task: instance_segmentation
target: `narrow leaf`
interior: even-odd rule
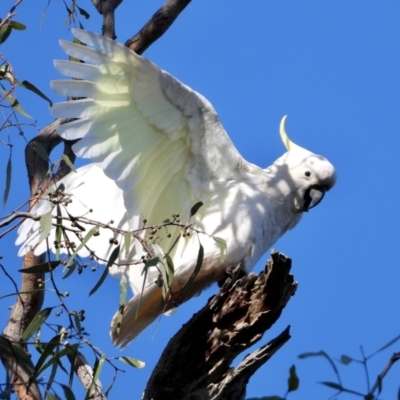
[[[49,162],[50,160],[47,152],[42,144],[34,141],[30,143],[31,148],[45,161]]]
[[[299,387],[299,379],[296,373],[296,369],[294,364],[290,368],[289,372],[288,385],[288,389],[287,391],[289,392],[297,390]]]
[[[0,30],[0,44],[4,43],[7,39],[11,33],[12,29],[9,23],[7,23],[1,27]]]
[[[5,99],[7,100],[13,109],[13,110],[17,112],[23,116],[30,119],[34,119],[28,114],[27,114],[20,104],[18,100],[14,96],[2,89],[0,89],[0,92],[4,95],[2,96],[6,95]]]
[[[114,264],[119,255],[120,248],[119,244],[113,251],[107,263],[105,270],[104,270],[102,275],[97,283],[91,291],[90,290],[89,296],[90,296],[96,292],[100,287],[108,275],[109,268]]]
[[[400,339],[400,335],[397,336],[386,344],[380,348],[375,352],[372,354],[375,354],[384,350],[391,346]],[[372,356],[371,354],[370,358]]]
[[[130,250],[131,243],[131,239],[132,237],[130,233],[125,233],[124,236],[124,240],[125,254],[125,258],[127,258]]]
[[[36,379],[37,375],[38,376],[39,372],[43,372],[42,366],[43,366],[48,356],[52,354],[54,349],[60,344],[62,336],[62,334],[59,334],[54,337],[47,343],[45,348],[42,353],[34,368],[34,373],[33,371],[32,379]],[[52,364],[48,364],[47,367],[50,365]]]
[[[54,270],[61,262],[62,261],[58,260],[56,261],[50,261],[27,268],[19,270],[18,271],[18,272],[27,273],[46,273]]]
[[[204,249],[200,242],[199,247],[199,249],[197,257],[196,265],[190,277],[180,291],[185,292],[190,286],[196,277],[199,272],[203,262],[204,254]]]
[[[57,221],[56,219],[57,225],[56,230],[55,239],[57,243],[56,250],[56,260],[59,260],[60,256],[60,247],[62,232],[62,218],[61,209],[59,204],[58,203],[56,207],[57,217]]]
[[[44,214],[40,219],[41,233],[39,239],[39,243],[46,239],[49,235],[51,231],[52,227],[52,217],[51,213],[46,213],[48,214]]]
[[[46,400],[63,400],[55,393],[47,392],[46,395]]]
[[[126,303],[127,291],[127,280],[126,276],[123,274],[121,275],[120,286],[120,291],[119,308],[117,320],[117,328],[116,330],[118,336],[119,334],[120,328],[122,324],[123,315],[125,303]]]
[[[84,17],[86,18],[84,19],[88,19],[90,18],[90,14],[85,10],[82,8],[78,6],[77,7],[78,9],[80,14]]]
[[[71,265],[79,251],[83,248],[94,234],[98,232],[98,228],[96,227],[94,227],[86,234],[82,241],[71,256],[70,257],[66,265],[67,267]]]
[[[15,21],[10,21],[9,23],[12,28],[16,30],[24,30],[26,29],[26,25],[23,24],[19,22]]]
[[[21,340],[24,342],[28,341],[28,340],[34,333],[38,331],[41,326],[46,320],[50,315],[53,308],[45,308],[38,312],[31,322],[30,323],[24,332],[21,337]]]
[[[7,163],[6,172],[6,183],[3,198],[3,207],[5,207],[8,199],[11,185],[12,169],[12,159],[11,146],[10,149],[10,155]]]
[[[192,207],[190,211],[190,218],[195,215],[198,211],[203,205],[203,202],[200,201],[198,202],[193,206]]]
[[[73,273],[76,268],[77,264],[77,262],[75,259],[70,266],[66,266],[64,270],[64,271],[67,270],[67,271],[63,277],[62,278],[62,279],[66,279],[67,278]]]
[[[174,242],[166,254],[168,254],[169,255],[174,248],[178,242],[181,236],[182,235],[178,235],[174,241]]]
[[[91,385],[88,390],[85,397],[85,400],[87,400],[90,398],[97,381],[99,377],[104,364],[105,358],[106,356],[103,352],[100,359],[96,359],[96,361],[93,370],[93,379]]]
[[[145,366],[145,362],[139,360],[131,357],[119,357],[118,359],[126,364],[136,368],[142,368]]]
[[[343,387],[339,384],[334,382],[330,382],[324,381],[326,382],[318,382],[320,383],[331,388],[336,389],[342,391],[343,389]]]
[[[0,352],[4,358],[6,357],[10,360],[17,359],[20,366],[27,370],[31,370],[33,367],[31,358],[29,356],[23,348],[20,343],[13,343],[8,340],[3,336],[0,335]]]
[[[74,394],[70,388],[67,385],[61,384],[60,385],[63,390],[65,399],[68,400],[75,400],[75,398]]]
[[[75,167],[68,156],[65,154],[64,153],[61,157],[61,158],[67,165],[71,170],[72,171],[76,173],[77,171]]]
[[[69,354],[75,354],[79,345],[79,344],[75,343],[77,344],[69,345],[68,347],[64,347],[62,350],[58,351],[54,354],[52,358],[42,365],[40,369],[38,370],[37,375],[39,375],[43,372],[50,366],[59,362],[61,358]]]
[[[48,102],[51,107],[53,104],[51,100],[39,89],[33,84],[30,82],[26,80],[25,80],[21,82],[17,82],[19,86],[20,86],[34,93],[40,97]]]
[[[218,244],[220,251],[220,260],[222,264],[225,260],[226,255],[227,251],[227,245],[225,240],[219,237],[215,237],[215,235],[213,238],[216,243]]]

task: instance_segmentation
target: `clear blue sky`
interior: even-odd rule
[[[400,131],[400,3],[395,0],[310,0],[306,1],[250,0],[245,1],[193,0],[168,32],[146,52],[145,56],[205,96],[212,102],[233,142],[246,159],[265,168],[284,152],[277,131],[282,115],[289,114],[287,130],[294,142],[328,158],[337,167],[338,183],[318,207],[303,217],[302,223],[273,246],[293,258],[293,272],[300,287],[279,321],[262,339],[260,346],[291,324],[292,339],[250,380],[247,396],[284,395],[289,367],[295,363],[300,380],[300,388],[290,399],[326,399],[334,392],[316,383],[335,379],[326,362],[319,359],[299,360],[296,356],[302,352],[324,350],[336,358],[343,354],[359,358],[361,344],[368,354],[400,333],[398,314],[400,307],[399,236],[400,224],[399,201],[400,194],[399,165]],[[139,399],[148,377],[169,338],[216,290],[216,286],[180,308],[173,317],[163,317],[157,327],[151,327],[122,353],[112,348],[107,328],[118,303],[118,282],[109,278],[96,295],[88,299],[87,294],[99,276],[86,271],[84,275],[61,282],[60,286],[71,293],[71,309],[87,309],[85,324],[93,342],[104,350],[108,356],[124,355],[138,358],[148,363],[143,371],[126,368],[126,374],[120,374],[110,397]],[[0,50],[14,65],[18,79],[31,81],[55,101],[60,100],[49,88],[49,81],[59,77],[52,65],[53,58],[66,58],[58,46],[59,38],[70,39],[71,35],[63,24],[65,13],[62,2],[52,1],[44,14],[48,0],[32,2],[24,0],[15,19],[27,25],[28,31],[14,33]],[[117,36],[123,43],[164,2],[152,0],[134,2],[125,0],[117,11]],[[14,135],[14,171],[8,212],[28,197],[27,181],[22,156],[23,140]],[[37,119],[38,126],[43,127],[52,120],[46,103],[36,96],[19,90],[19,99],[26,111]],[[15,233],[0,241],[3,265],[16,270],[22,261],[16,257]],[[365,379],[361,367],[351,365],[343,368],[344,384],[356,390],[365,390]],[[399,385],[397,366],[384,383],[383,399],[395,398]],[[90,21],[82,21],[86,29],[100,32],[101,20],[88,0],[81,4],[91,15]],[[382,370],[390,354],[391,350],[371,361],[372,380]],[[3,190],[8,149],[0,143],[0,190]],[[4,325],[12,299],[1,300],[0,322]],[[7,279],[1,276],[0,296],[13,290]],[[14,1],[4,0],[0,3],[0,16],[4,17]],[[110,370],[103,370],[103,382],[107,386],[111,379]],[[264,264],[267,254],[255,269],[259,271]],[[36,134],[27,128],[26,135],[29,139]]]

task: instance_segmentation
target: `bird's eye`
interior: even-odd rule
[[[307,170],[305,172],[305,176],[308,177],[312,176],[311,175],[311,172]]]

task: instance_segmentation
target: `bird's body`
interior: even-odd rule
[[[70,56],[83,60],[89,64],[57,60],[56,65],[61,73],[83,80],[53,82],[53,87],[59,94],[86,98],[57,104],[52,109],[54,116],[79,119],[62,126],[59,130],[64,139],[79,140],[73,147],[78,156],[91,159],[92,163],[73,172],[59,182],[73,202],[58,212],[75,217],[85,216],[98,223],[100,235],[92,238],[79,254],[85,257],[91,253],[101,262],[107,262],[118,241],[121,247],[118,258],[110,271],[113,275],[126,276],[135,295],[125,306],[121,327],[121,316],[118,312],[112,322],[112,336],[116,345],[125,346],[160,314],[194,296],[211,283],[222,279],[227,268],[240,264],[248,272],[278,238],[298,223],[303,213],[320,201],[324,193],[334,185],[336,178],[334,169],[328,161],[290,142],[284,131],[284,119],[281,126],[281,135],[289,151],[267,169],[262,169],[244,160],[233,145],[224,130],[213,107],[206,99],[148,61],[110,40],[87,32],[76,30],[74,35],[89,46],[63,42],[62,47]],[[41,229],[38,222],[27,220],[20,229],[18,243],[23,243],[19,254],[24,254],[33,247],[38,255],[47,249],[45,241],[38,244]],[[162,284],[155,284],[168,260],[173,261],[174,277],[163,296]],[[57,211],[54,203],[42,198],[32,211],[39,215]],[[143,274],[143,256],[148,260],[150,255],[159,261]],[[125,239],[126,233],[135,231],[137,236],[130,245]],[[200,202],[204,205],[191,217],[191,207]],[[94,226],[80,219],[79,224],[88,230]],[[113,231],[106,225],[110,220],[114,220]],[[226,243],[226,248],[221,258],[221,243]],[[162,224],[161,228],[145,229]],[[115,241],[110,244],[110,234]]]

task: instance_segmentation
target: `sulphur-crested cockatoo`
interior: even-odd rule
[[[77,141],[72,148],[78,156],[89,159],[91,163],[69,174],[56,185],[63,188],[63,201],[56,208],[53,196],[44,193],[31,211],[37,215],[50,214],[77,217],[75,223],[62,222],[67,229],[57,241],[54,227],[47,242],[40,237],[43,230],[38,222],[26,220],[20,229],[17,244],[21,244],[20,256],[34,248],[37,255],[43,253],[48,243],[54,247],[79,245],[86,232],[97,225],[98,231],[77,254],[106,263],[118,243],[120,247],[119,256],[109,269],[111,274],[126,277],[135,295],[113,319],[110,331],[115,345],[124,347],[161,314],[191,298],[213,282],[222,280],[227,268],[240,264],[245,272],[251,270],[263,254],[286,232],[299,222],[304,212],[317,205],[336,180],[335,169],[327,160],[291,142],[285,132],[285,118],[281,121],[280,134],[288,151],[268,168],[263,169],[244,160],[228,137],[213,107],[205,98],[150,62],[122,45],[102,36],[80,30],[73,30],[74,37],[86,45],[61,41],[61,46],[69,56],[85,62],[55,61],[56,67],[61,74],[77,79],[53,81],[52,86],[57,93],[79,99],[55,104],[51,111],[56,118],[78,118],[63,125],[57,130],[64,139]],[[168,282],[167,265],[171,269],[171,260],[174,268],[173,282]],[[192,207],[200,202],[204,204],[194,216],[190,215]],[[153,228],[167,219],[171,221],[160,228]],[[136,233],[131,240],[126,240],[128,231]]]

